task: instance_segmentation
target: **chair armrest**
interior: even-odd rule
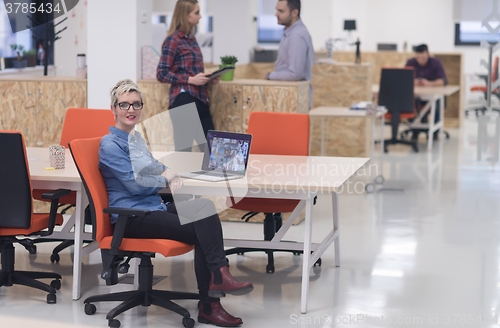
[[[121,208],[113,207],[108,208],[104,208],[103,212],[109,214],[118,214],[118,219],[116,223],[112,238],[110,254],[113,255],[119,255],[119,248],[122,242],[127,222],[129,217],[134,216],[141,218],[150,213],[150,210],[140,209]]]
[[[57,213],[59,203],[59,199],[62,197],[70,194],[72,190],[64,189],[59,189],[52,191],[43,193],[41,198],[47,199],[51,199],[51,205],[49,217],[49,223],[47,231],[43,231],[37,234],[41,236],[47,236],[52,234],[54,229]]]
[[[65,189],[59,189],[44,193],[40,196],[44,199],[49,199],[53,200],[58,199],[71,193],[71,190]]]
[[[145,209],[136,209],[126,208],[112,207],[108,207],[103,210],[104,213],[109,214],[115,214],[129,216],[143,216],[150,213],[152,211]]]
[[[488,75],[484,74],[484,76],[482,73],[481,75],[477,75],[478,77],[482,79],[487,83],[488,81]]]

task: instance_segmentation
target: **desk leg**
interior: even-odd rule
[[[338,197],[338,193],[333,192],[335,193],[332,193],[332,199],[333,221],[333,225],[334,231],[338,231],[339,225],[339,214]],[[337,233],[337,237],[334,239],[335,257],[335,266],[338,267],[340,266],[340,259],[339,236]]]
[[[429,116],[428,117],[428,122],[429,126],[428,131],[428,148],[427,146],[428,151],[431,151],[432,149],[433,135],[435,127],[436,109],[436,97],[432,97],[429,101],[431,102],[430,107],[431,107]],[[440,114],[443,115],[443,113]]]
[[[81,277],[82,263],[83,241],[83,235],[84,208],[83,204],[84,204],[84,190],[78,190],[76,197],[75,222],[74,244],[73,279],[73,291],[72,296],[73,300],[78,300],[80,297]]]
[[[310,271],[311,267],[310,263],[311,257],[311,245],[312,223],[312,213],[313,201],[311,198],[306,200],[306,206],[305,227],[303,251],[303,263],[302,282],[301,305],[301,313],[306,313],[307,309],[308,295],[309,289]]]
[[[324,129],[325,121],[324,123],[325,118],[323,116],[321,119],[321,156],[324,156]]]

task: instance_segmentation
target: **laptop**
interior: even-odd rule
[[[248,134],[232,133],[229,132],[215,131],[210,130],[207,134],[207,145],[205,148],[204,156],[201,170],[188,172],[179,173],[180,177],[215,182],[220,181],[237,179],[245,177],[251,143],[252,135]]]

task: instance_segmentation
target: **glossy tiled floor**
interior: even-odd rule
[[[256,288],[251,294],[240,297],[228,297],[222,301],[228,311],[243,318],[245,327],[339,327],[343,326],[374,327],[495,327],[500,315],[500,300],[498,293],[500,286],[500,172],[496,166],[486,161],[478,162],[476,156],[477,123],[471,117],[461,131],[451,129],[451,139],[434,145],[432,153],[426,153],[423,139],[420,154],[413,153],[406,147],[393,148],[385,160],[382,171],[386,180],[384,187],[403,188],[404,192],[385,191],[370,195],[358,193],[366,179],[357,178],[359,185],[354,184],[340,196],[341,267],[335,268],[333,246],[324,254],[322,267],[312,269],[308,314],[300,315],[300,293],[301,257],[283,253],[276,255],[276,273],[265,274],[266,256],[256,253],[243,256],[230,255],[231,270],[238,279],[252,281]],[[17,268],[57,271],[63,275],[63,286],[56,305],[45,304],[45,293],[22,287],[0,288],[0,316],[25,317],[38,320],[37,327],[53,327],[51,320],[67,326],[107,327],[105,315],[116,303],[98,304],[98,313],[87,317],[83,312],[83,298],[90,295],[128,289],[128,285],[106,286],[99,276],[101,269],[99,253],[95,252],[85,260],[82,300],[71,301],[71,254],[69,250],[63,252],[60,264],[49,264],[49,256],[52,245],[39,245],[37,258],[31,257],[21,248],[17,253]],[[195,290],[192,254],[172,259],[155,258],[155,273],[169,276],[156,285],[158,289]],[[123,327],[182,327],[179,316],[155,307],[134,309],[119,317]],[[325,227],[331,227],[331,200],[321,196],[314,210],[316,222],[312,240],[321,238]],[[225,237],[253,236],[260,240],[263,227],[258,224],[224,223]],[[286,238],[302,238],[303,224],[292,228]],[[182,304],[196,317],[196,302],[184,300]],[[492,147],[485,147],[483,159],[487,157]],[[13,327],[12,321],[0,327]],[[197,322],[196,327],[206,326]]]

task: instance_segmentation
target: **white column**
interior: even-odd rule
[[[222,0],[211,1],[211,6],[213,17],[214,40],[213,47],[213,64],[220,64],[219,57],[227,55],[234,55],[239,59],[238,64],[245,64],[250,62],[253,48],[257,43],[257,23],[253,18],[257,16],[258,8],[256,0],[246,1]]]
[[[137,82],[141,77],[141,46],[151,44],[151,22],[152,0],[109,0],[105,1],[95,0],[88,0],[87,16],[89,21],[87,32],[88,39],[87,52],[88,79],[87,88],[89,108],[110,108],[110,102],[109,92],[118,80],[128,78]]]
[[[200,7],[200,13],[202,17],[202,18],[198,27],[197,33],[198,33],[202,34],[207,33],[208,15],[207,12],[207,1],[205,0],[198,0],[198,3]]]

